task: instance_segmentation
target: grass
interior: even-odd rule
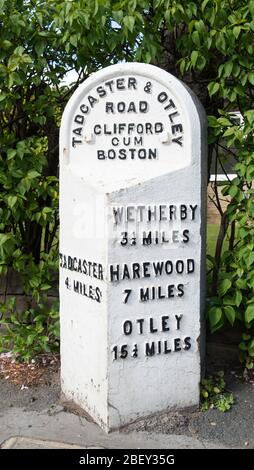
[[[219,230],[219,225],[217,224],[207,224],[207,254],[214,256],[217,238]]]

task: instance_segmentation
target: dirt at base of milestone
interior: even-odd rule
[[[13,359],[11,353],[2,353],[0,356],[0,411],[12,407],[20,407],[29,410],[41,410],[59,401],[60,395],[60,382],[59,378],[60,372],[60,360],[59,355],[47,354],[42,355],[38,358],[28,363],[23,363]]]

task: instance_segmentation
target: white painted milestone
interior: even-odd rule
[[[113,65],[94,74],[77,88],[67,105],[62,120],[60,136],[60,309],[61,331],[61,380],[63,393],[83,408],[106,430],[117,428],[135,420],[161,411],[198,405],[202,355],[200,349],[203,336],[202,323],[205,292],[205,259],[206,153],[205,120],[201,106],[191,92],[179,80],[162,70],[150,65],[133,63]]]

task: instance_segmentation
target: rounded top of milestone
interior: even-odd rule
[[[125,63],[110,66],[93,74],[78,87],[67,104],[62,120],[60,135],[60,158],[63,168],[100,187],[104,191],[118,189],[122,186],[132,186],[155,177],[178,171],[192,164],[194,137],[199,140],[201,131],[200,112],[190,92],[178,79],[161,69],[151,65],[136,63]]]

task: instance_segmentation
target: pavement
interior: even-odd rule
[[[207,440],[203,440],[193,437],[185,435],[166,435],[161,433],[143,432],[132,432],[128,433],[114,432],[107,434],[99,428],[96,424],[74,414],[59,410],[54,414],[49,415],[47,409],[40,412],[32,411],[24,411],[19,408],[12,408],[0,417],[0,437],[1,447],[5,449],[9,448],[20,449],[38,449],[42,448],[47,449],[61,448],[98,449],[188,449],[225,448],[227,447]]]
[[[137,422],[120,431],[106,433],[85,414],[76,409],[66,405],[60,398],[59,373],[57,373],[44,383],[36,386],[22,387],[12,384],[8,380],[0,379],[0,445],[2,449],[140,449],[230,449],[234,448],[249,449],[254,449],[254,383],[245,383],[232,371],[227,380],[229,390],[234,394],[235,404],[229,412],[223,413],[214,409],[204,412],[198,410],[190,411],[167,412]]]

